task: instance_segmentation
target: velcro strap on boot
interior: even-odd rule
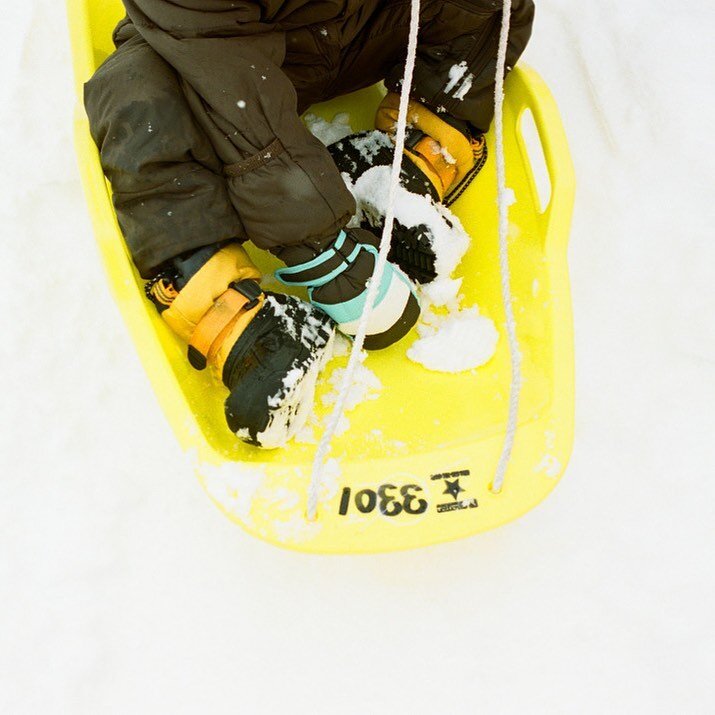
[[[249,279],[245,279],[240,281],[231,283],[228,289],[218,297],[211,307],[201,319],[194,330],[188,348],[188,360],[195,369],[202,370],[207,366],[208,357],[215,342],[222,337],[241,315],[255,308],[262,300],[263,292],[257,282]]]
[[[294,266],[282,268],[275,271],[276,278],[285,285],[293,286],[308,287],[309,291],[325,285],[344,272],[352,265],[361,251],[374,248],[356,241],[344,231],[341,231],[335,241],[326,249],[313,259]]]

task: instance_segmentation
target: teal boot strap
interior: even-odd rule
[[[357,243],[346,260],[340,252],[347,238],[347,234],[342,230],[337,238],[330,247],[311,260],[294,266],[281,268],[275,271],[276,278],[285,285],[315,288],[323,286],[348,269],[363,248],[368,248],[365,244]],[[321,275],[319,270],[321,266],[331,261],[340,254],[341,262],[334,269]],[[309,279],[302,279],[295,277],[307,272],[316,273],[316,268],[318,275]]]
[[[367,288],[356,297],[339,303],[328,304],[319,302],[313,299],[314,289],[324,286],[336,277],[348,270],[362,249],[373,254],[376,263],[378,258],[378,251],[370,244],[358,243],[348,257],[335,268],[324,275],[308,280],[295,279],[291,277],[318,268],[338,255],[346,239],[346,233],[342,231],[331,247],[312,260],[301,264],[276,270],[275,277],[285,285],[307,287],[311,302],[340,324],[351,322],[359,319],[364,310],[367,297]],[[383,272],[374,305],[379,305],[387,293],[393,279],[403,280],[412,291],[413,287],[405,275],[388,262]]]

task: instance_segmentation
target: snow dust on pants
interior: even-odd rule
[[[355,211],[355,204],[326,148],[306,130],[299,116],[311,105],[383,80],[390,90],[400,91],[410,18],[410,1],[348,0],[338,17],[311,18],[311,5],[325,14],[326,3],[303,4],[299,10],[270,22],[249,15],[257,3],[231,3],[242,11],[245,23],[230,17],[225,9],[196,12],[186,0],[124,0],[129,16],[115,29],[115,50],[85,86],[85,102],[93,136],[99,148],[103,169],[111,183],[117,217],[136,266],[144,278],[152,277],[166,260],[190,250],[231,239],[246,240],[277,254],[290,245],[320,249],[333,240]],[[470,122],[485,131],[492,119],[493,87],[502,4],[493,0],[423,0],[417,62],[411,96],[435,110]],[[514,0],[508,64],[513,67],[529,39],[534,9],[532,0]]]

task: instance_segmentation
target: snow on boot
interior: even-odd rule
[[[276,277],[286,285],[307,287],[311,303],[323,311],[338,323],[338,329],[350,337],[354,337],[366,303],[369,282],[378,256],[379,238],[369,231],[358,228],[340,232],[337,238],[326,245],[322,242],[280,248],[273,252],[289,266],[276,271]],[[389,262],[385,266],[368,324],[364,347],[369,350],[383,349],[395,343],[407,334],[417,321],[420,313],[420,307],[411,282],[398,267]]]
[[[467,123],[450,117],[441,118],[419,103],[410,101],[408,113],[409,124],[400,178],[401,187],[412,194],[423,197],[428,204],[443,204],[448,207],[464,192],[486,161],[486,144],[482,134],[473,134]],[[399,96],[390,92],[378,108],[376,119],[377,130],[355,134],[327,147],[339,169],[349,180],[354,190],[361,177],[373,167],[391,167],[394,148],[390,135],[394,132],[399,106]],[[408,225],[397,216],[395,221],[389,258],[417,283],[428,283],[436,278],[434,239],[436,227],[429,222],[443,222],[449,230],[451,224],[443,212],[430,211],[427,204],[425,210],[429,220]],[[370,196],[362,196],[358,187],[356,198],[361,216],[361,226],[380,232],[384,223],[384,211],[377,210]],[[378,198],[373,187],[369,187],[374,198]]]
[[[231,392],[225,402],[225,413],[228,426],[243,441],[268,449],[283,446],[305,424],[312,408],[318,374],[331,355],[334,336],[334,323],[326,314],[295,297],[265,292],[259,286],[260,273],[239,243],[232,243],[223,247],[210,246],[171,261],[163,271],[147,284],[147,293],[173,331],[188,343],[188,358],[192,366],[199,370],[209,367]]]
[[[262,308],[250,322],[231,350],[223,370],[223,380],[231,392],[225,403],[226,418],[230,428],[244,441],[266,448],[281,447],[305,425],[312,410],[318,376],[331,356],[335,334],[334,323],[328,316],[304,301],[292,296],[266,292]]]

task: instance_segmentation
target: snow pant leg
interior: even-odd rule
[[[417,59],[411,97],[438,111],[470,122],[481,131],[487,131],[493,116],[494,83],[499,34],[501,25],[501,4],[490,0],[422,0]],[[352,33],[349,24],[342,30],[347,33],[345,48],[341,50],[337,76],[326,94],[333,96],[357,90],[384,79],[389,90],[400,92],[409,31],[411,6],[409,0],[390,0],[378,4],[364,23]],[[513,0],[513,5],[506,66],[511,67],[517,62],[530,37],[534,14],[533,0]]]
[[[223,168],[208,138],[196,122],[174,71],[142,38],[129,23],[121,23],[118,29],[118,48],[97,71],[85,86],[85,103],[92,135],[99,148],[102,167],[112,186],[114,207],[129,250],[142,277],[150,278],[165,261],[187,251],[235,238],[245,239],[245,231],[228,194]]]

